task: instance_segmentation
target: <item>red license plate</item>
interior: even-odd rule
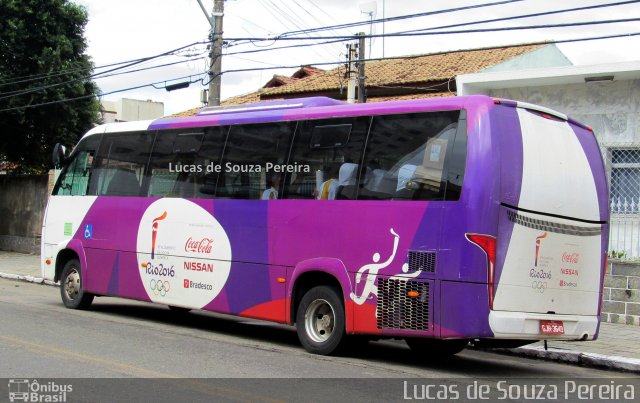
[[[564,326],[563,321],[545,320],[540,320],[539,326],[540,330],[540,333],[550,335],[559,335],[564,334]]]

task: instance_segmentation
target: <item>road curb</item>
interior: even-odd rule
[[[0,278],[4,278],[6,279],[22,281],[31,283],[40,284],[51,286],[58,286],[59,284],[50,280],[45,279],[41,277],[36,277],[28,275],[21,275],[9,273],[0,272]]]
[[[519,356],[565,363],[589,367],[601,368],[634,373],[640,373],[640,359],[629,358],[618,356],[611,356],[595,353],[588,353],[571,350],[555,348],[548,348],[546,351],[543,346],[525,346],[513,349],[482,349],[482,351],[492,352],[500,354]]]

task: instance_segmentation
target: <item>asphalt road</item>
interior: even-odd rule
[[[414,401],[425,389],[425,384],[435,384],[428,392],[458,392],[458,397],[469,398],[468,392],[481,393],[483,383],[491,389],[487,394],[494,400],[502,396],[498,383],[505,379],[507,384],[532,383],[543,384],[563,381],[624,383],[629,375],[589,368],[467,350],[454,357],[438,361],[425,357],[416,357],[401,341],[371,342],[367,348],[344,357],[326,357],[307,354],[300,345],[294,329],[290,327],[202,312],[178,314],[163,306],[114,298],[96,298],[90,311],[76,311],[63,308],[58,288],[0,279],[0,378],[39,378],[41,384],[50,378],[67,378],[75,387],[66,400],[117,401],[130,400],[151,401],[395,401],[408,400],[406,394]],[[0,392],[0,400],[6,396],[6,382]]]

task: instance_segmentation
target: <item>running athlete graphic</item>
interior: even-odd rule
[[[361,305],[366,301],[371,294],[378,296],[378,291],[375,282],[379,271],[389,266],[394,259],[396,254],[400,238],[398,234],[391,227],[390,232],[394,237],[394,241],[392,253],[385,262],[379,263],[381,255],[378,252],[374,253],[372,257],[373,263],[362,266],[358,271],[356,278],[356,285],[362,281],[362,277],[366,274],[365,284],[360,296],[355,295],[355,293],[350,293],[350,297],[356,304]],[[403,272],[405,269],[403,265]]]

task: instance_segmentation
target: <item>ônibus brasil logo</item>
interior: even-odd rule
[[[159,221],[166,219],[167,215],[167,211],[164,211],[162,215],[152,220],[152,233],[151,254],[151,259],[154,259],[155,250],[157,233],[158,231]]]
[[[547,233],[546,231],[543,235],[536,237],[536,241],[535,258],[534,266],[537,267],[538,265],[538,260],[541,244],[542,239],[546,238],[547,237]]]

